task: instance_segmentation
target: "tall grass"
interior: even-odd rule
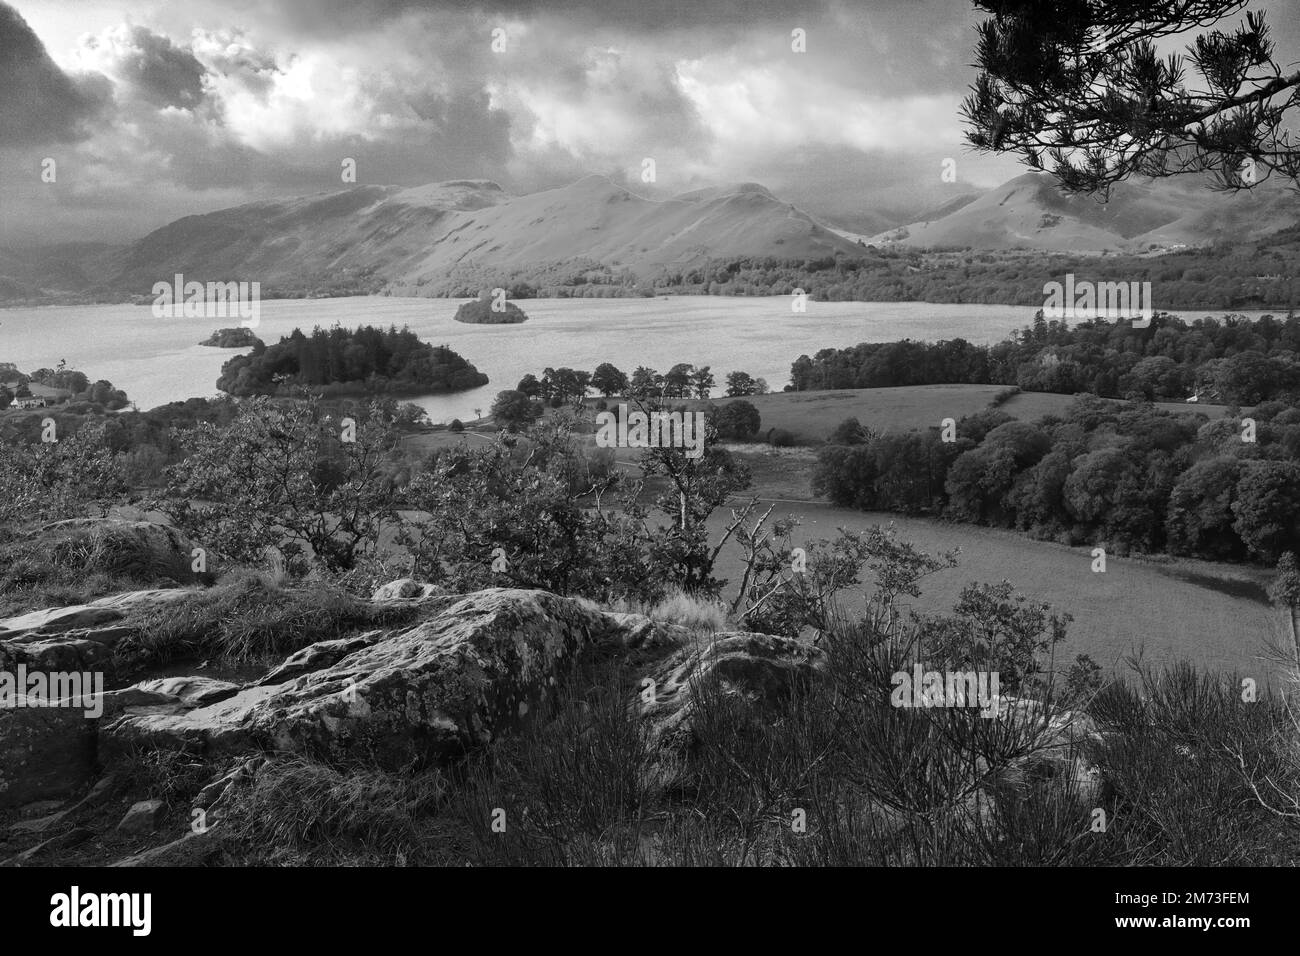
[[[398,623],[413,616],[413,609],[387,606],[376,607],[325,582],[309,581],[294,587],[286,587],[272,574],[242,571],[206,590],[191,592],[182,599],[143,608],[130,619],[137,633],[121,642],[114,651],[120,658],[137,665],[161,664],[171,660],[207,656],[230,662],[270,661],[312,643],[342,636],[364,627]]]

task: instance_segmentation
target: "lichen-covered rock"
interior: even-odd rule
[[[119,832],[130,834],[149,834],[156,830],[161,819],[164,808],[164,802],[159,799],[147,799],[133,804],[119,823],[117,828]]]
[[[177,600],[194,590],[181,588],[150,588],[107,596],[83,604],[43,609],[0,620],[0,640],[19,642],[38,639],[75,630],[99,628],[106,624],[122,621],[127,617],[127,612],[140,606]]]
[[[545,699],[554,694],[566,672],[592,647],[605,641],[622,641],[623,632],[609,616],[580,602],[539,591],[493,589],[466,596],[438,615],[346,656],[331,668],[304,676],[284,686],[282,692],[260,704],[249,716],[248,726],[275,750],[371,753],[382,762],[399,766],[413,760],[450,757],[487,742],[527,721]]]
[[[219,702],[235,695],[241,690],[240,686],[229,682],[201,676],[175,676],[142,682],[134,686],[139,690],[147,694],[154,694],[173,699],[189,708],[201,707]]]
[[[642,713],[652,724],[654,737],[662,744],[688,747],[692,739],[691,724],[697,691],[704,680],[717,680],[723,693],[740,694],[762,705],[775,704],[788,695],[798,679],[812,677],[825,666],[825,656],[821,650],[805,642],[789,638],[755,633],[720,633],[679,650],[651,671],[643,684]]]
[[[447,758],[483,744],[523,724],[560,685],[568,671],[597,645],[639,650],[654,646],[666,651],[684,631],[646,623],[644,618],[610,614],[587,602],[533,590],[491,589],[451,599],[418,624],[300,650],[281,666],[290,672],[334,661],[273,685],[263,680],[218,703],[179,714],[126,715],[105,728],[101,736],[106,761],[129,747],[189,748],[212,754],[254,750],[305,751],[331,755],[364,754],[391,766]]]
[[[203,707],[179,710],[171,707],[152,712],[131,713],[130,708],[116,720],[101,725],[99,740],[100,759],[107,766],[113,766],[126,754],[139,750],[179,750],[210,755],[240,753],[257,749],[260,745],[247,728],[247,720],[254,706],[278,692],[278,687],[245,687],[230,698]]]
[[[281,684],[305,674],[321,670],[333,665],[349,654],[375,643],[386,635],[386,631],[374,630],[356,636],[323,641],[309,645],[293,653],[280,664],[254,683],[267,686]]]
[[[113,669],[112,652],[117,643],[136,631],[127,622],[130,613],[145,607],[181,599],[193,591],[188,588],[159,589],[153,588],[116,594],[78,605],[42,609],[0,620],[0,670],[13,671],[22,663],[30,670],[57,671],[102,671],[110,681]]]
[[[379,587],[372,595],[372,601],[378,603],[398,601],[406,601],[428,597],[437,593],[437,588],[431,584],[422,584],[409,577],[393,581]]]

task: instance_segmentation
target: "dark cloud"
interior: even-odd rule
[[[248,14],[276,15],[298,30],[311,35],[339,35],[419,13],[462,16],[497,17],[525,20],[566,19],[578,29],[595,24],[614,24],[643,34],[697,27],[748,27],[760,22],[793,23],[801,18],[815,18],[839,4],[830,0],[808,0],[794,5],[788,0],[479,0],[470,3],[463,0],[272,0],[240,0],[235,6]],[[882,6],[900,6],[914,0],[875,0]]]
[[[74,141],[89,135],[85,125],[105,103],[107,88],[93,77],[73,78],[64,73],[47,54],[44,45],[14,8],[0,1],[0,146],[10,147]]]
[[[131,29],[129,36],[129,48],[120,61],[120,76],[134,87],[143,100],[157,106],[195,107],[202,100],[204,67],[189,50],[174,44],[170,38],[152,32],[144,27],[136,26]]]

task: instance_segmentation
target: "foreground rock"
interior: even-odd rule
[[[736,694],[762,706],[773,706],[788,696],[799,681],[813,677],[826,666],[824,654],[817,647],[793,639],[757,633],[722,633],[698,644],[680,649],[652,671],[644,685],[646,702],[642,712],[652,723],[653,733],[661,744],[689,747],[692,742],[692,719],[697,710],[699,693],[712,683],[723,695]]]
[[[251,685],[219,703],[178,714],[125,715],[101,733],[101,746],[108,760],[135,747],[181,749],[207,754],[236,753],[257,750],[308,752],[323,756],[366,755],[391,768],[456,756],[524,725],[558,691],[566,674],[599,648],[670,650],[681,637],[681,629],[650,626],[645,619],[607,613],[586,602],[533,590],[491,589],[448,600],[429,619],[390,633],[372,633],[302,650],[280,666],[276,678],[294,675],[283,683]]]
[[[1076,794],[1080,800],[1096,807],[1106,803],[1113,795],[1113,786],[1093,760],[1091,755],[1104,744],[1104,736],[1098,729],[1094,720],[1083,712],[1064,710],[1048,711],[1039,700],[1005,696],[999,699],[998,719],[1013,722],[1035,734],[1040,743],[1035,753],[1017,762],[995,782],[993,789],[1004,796],[1021,796],[1032,787],[1048,785]]]
[[[112,679],[112,651],[116,644],[136,630],[128,623],[129,616],[145,607],[183,599],[194,592],[193,588],[151,588],[112,595],[82,604],[38,610],[0,620],[0,670],[13,672],[21,663],[30,671],[97,671],[105,674],[106,681]]]
[[[134,803],[129,809],[117,827],[119,832],[137,835],[145,835],[153,833],[157,828],[164,809],[164,802],[159,799],[150,799]]]

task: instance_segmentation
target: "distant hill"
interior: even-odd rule
[[[1088,196],[1066,196],[1048,174],[1030,172],[950,209],[941,208],[923,220],[872,236],[870,242],[920,248],[968,247],[986,252],[1018,249],[1075,253],[1127,252],[1132,253],[1163,252],[1181,248],[1206,246],[1221,241],[1244,241],[1260,238],[1300,223],[1300,195],[1276,178],[1260,184],[1256,189],[1235,194],[1213,191],[1201,180],[1190,177],[1128,181],[1115,187],[1107,204]]]
[[[0,302],[30,299],[46,299],[77,295],[105,282],[106,277],[116,274],[127,251],[126,246],[103,243],[64,243],[30,248],[0,248]]]
[[[119,270],[105,285],[146,296],[154,283],[180,273],[198,281],[258,280],[264,295],[363,292],[409,295],[477,295],[483,288],[512,281],[584,282],[589,272],[626,273],[630,281],[710,259],[749,256],[808,257],[861,253],[859,247],[754,183],[698,190],[663,201],[648,200],[602,177],[590,176],[568,186],[516,197],[489,181],[456,181],[411,188],[359,186],[332,193],[281,201],[253,203],[204,215],[186,217],[153,232],[130,248]]]

